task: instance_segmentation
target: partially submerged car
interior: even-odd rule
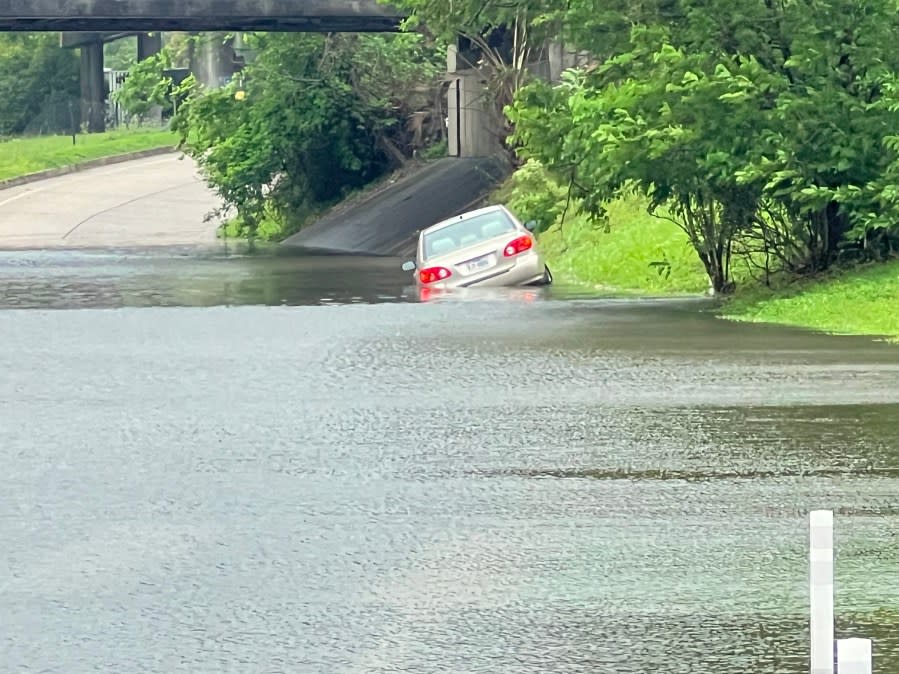
[[[416,284],[420,287],[439,289],[464,288],[475,286],[510,286],[547,285],[552,282],[552,275],[543,258],[537,249],[535,236],[532,232],[536,223],[523,224],[504,206],[496,205],[464,213],[420,231],[416,260],[403,263],[403,271],[414,271]]]

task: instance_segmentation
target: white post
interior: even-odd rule
[[[810,623],[811,651],[810,668],[811,674],[834,674],[834,581],[833,512],[828,509],[810,512]]]
[[[872,674],[872,640],[863,638],[851,638],[837,640],[837,661],[839,674]]]

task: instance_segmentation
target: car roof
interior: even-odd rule
[[[501,205],[492,205],[475,210],[466,212],[445,220],[441,221],[422,230],[422,235],[436,231],[452,224],[460,222],[488,213],[500,211],[507,212],[507,209]]]

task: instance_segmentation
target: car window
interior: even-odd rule
[[[434,238],[430,243],[430,248],[429,248],[431,256],[441,255],[450,252],[458,247],[455,242],[451,237],[441,237],[439,238]]]
[[[425,259],[444,255],[466,247],[480,243],[504,234],[516,232],[514,223],[504,211],[494,211],[456,222],[429,233],[425,233],[423,245]]]

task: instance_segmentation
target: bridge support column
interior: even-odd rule
[[[448,56],[449,85],[448,94],[448,118],[447,123],[449,156],[464,157],[482,157],[493,156],[499,152],[498,133],[488,107],[485,86],[482,75],[474,68],[458,68],[458,53],[455,47],[450,46]]]
[[[590,63],[591,55],[587,53],[574,50],[568,47],[562,41],[551,41],[546,44],[546,57],[547,65],[546,70],[542,75],[543,79],[556,83],[560,82],[562,74],[567,69],[583,67]]]
[[[157,31],[152,33],[137,33],[137,59],[139,63],[159,54],[162,50],[162,33]],[[151,109],[144,117],[144,121],[150,121],[161,125],[163,121],[163,111],[162,107],[158,105],[154,105]]]
[[[233,48],[233,38],[226,38],[226,33],[206,33],[191,42],[189,55],[190,69],[199,83],[208,88],[213,89],[221,87],[232,78],[240,67]]]
[[[106,97],[104,75],[103,41],[96,41],[80,46],[80,69],[82,112],[82,120],[87,119],[88,133],[97,133],[105,131],[106,105]]]
[[[159,53],[162,49],[162,35],[160,31],[153,33],[142,33],[137,35],[137,57],[138,61],[143,61]]]

